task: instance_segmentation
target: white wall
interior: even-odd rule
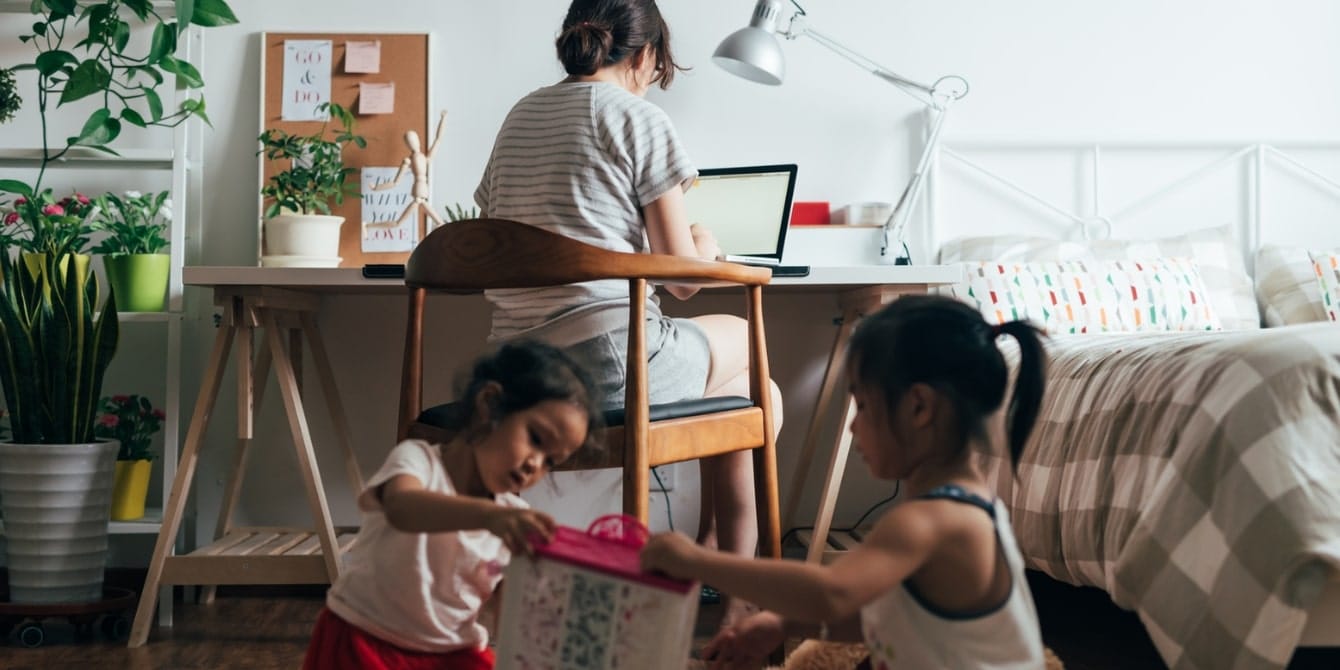
[[[1340,138],[1340,44],[1334,40],[1340,5],[1329,0],[1128,2],[918,0],[807,2],[811,25],[909,78],[927,81],[952,72],[970,80],[973,91],[956,109],[946,135],[978,138],[1319,139]],[[468,201],[503,115],[516,98],[563,76],[552,54],[552,40],[566,7],[566,0],[408,0],[376,4],[358,0],[230,0],[243,25],[206,31],[203,73],[214,129],[207,131],[203,265],[254,264],[259,31],[433,31],[438,59],[432,65],[437,105],[450,111],[444,143],[434,168],[437,203]],[[908,175],[921,129],[918,103],[805,39],[785,45],[790,73],[784,87],[768,88],[731,77],[711,64],[709,55],[719,40],[748,21],[751,0],[667,0],[662,3],[681,62],[692,67],[669,92],[653,91],[649,97],[668,111],[696,162],[702,167],[761,162],[799,162],[798,199],[845,202],[892,199]],[[402,311],[400,300],[361,297],[329,300],[321,322],[340,365],[337,376],[355,416],[353,435],[365,471],[375,469],[393,434]],[[789,477],[832,334],[833,302],[813,296],[770,299],[768,309],[773,368],[787,398],[781,449],[783,484]],[[269,445],[254,460],[242,512],[243,520],[270,523],[308,519],[284,430],[272,405],[260,425]],[[228,452],[232,399],[226,392],[217,407],[197,491],[201,538],[212,526]],[[443,299],[464,312],[471,326],[451,331],[436,354],[444,372],[470,357],[482,339],[488,312],[475,301]],[[312,423],[327,465],[327,490],[340,523],[357,521],[320,414]],[[849,476],[835,521],[849,522],[887,489],[857,472]],[[680,466],[674,509],[676,525],[691,531],[694,515],[693,468]],[[190,326],[187,390],[191,393],[213,330],[205,319]],[[686,307],[686,311],[740,309],[741,300],[712,297]],[[590,510],[584,487],[565,486],[571,510]],[[820,474],[811,473],[812,486],[802,510],[811,510]],[[4,146],[24,144],[2,129]],[[659,502],[651,520],[664,521]],[[207,312],[208,295],[194,296]]]

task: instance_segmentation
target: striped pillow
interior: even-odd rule
[[[1323,308],[1329,319],[1334,322],[1340,322],[1340,252],[1309,252],[1317,279],[1321,289]]]
[[[1255,264],[1256,292],[1264,324],[1273,327],[1326,320],[1327,316],[1323,308],[1323,298],[1314,264],[1307,248],[1266,244],[1258,250]]]

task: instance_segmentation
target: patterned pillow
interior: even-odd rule
[[[1013,263],[965,263],[967,282],[950,293],[976,306],[989,322],[998,324],[1013,320],[1029,320],[1051,335],[1111,332],[1221,330],[1221,323],[1206,299],[1206,288],[1194,261],[1173,258],[1144,261],[1076,261]]]
[[[1260,327],[1260,316],[1251,282],[1231,224],[1194,231],[1180,235],[1148,240],[1099,240],[1083,242],[1015,235],[1002,235],[963,238],[948,242],[940,248],[940,263],[974,261],[1024,262],[1047,261],[1131,260],[1182,257],[1195,259],[1207,291],[1206,298],[1225,329],[1256,329]]]
[[[1256,283],[1256,293],[1265,325],[1272,327],[1327,320],[1327,316],[1323,308],[1323,299],[1314,265],[1305,248],[1276,245],[1263,245],[1257,252],[1255,265]]]
[[[1208,292],[1196,262],[1185,258],[1164,258],[1166,259],[1106,261],[1097,265],[1097,270],[1106,274],[1106,281],[1118,289],[1120,297],[1120,317],[1124,330],[1139,332],[1162,331],[1194,331],[1223,330],[1223,324],[1207,300]]]
[[[1323,299],[1323,308],[1330,320],[1334,322],[1340,322],[1340,252],[1329,253],[1325,252],[1309,252],[1312,261]]]
[[[998,324],[1013,320],[1028,320],[1050,334],[1070,334],[1120,331],[1121,327],[1117,314],[1119,308],[1116,288],[1097,282],[1081,261],[1023,263],[966,263],[967,280],[964,286],[953,291],[958,297],[976,305],[988,322]]]

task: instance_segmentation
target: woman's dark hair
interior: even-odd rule
[[[851,336],[846,365],[853,378],[882,392],[891,417],[893,407],[908,388],[917,383],[925,383],[950,398],[956,408],[961,435],[987,440],[986,418],[1001,406],[1008,383],[1008,367],[994,340],[1000,334],[1009,334],[1018,341],[1021,355],[1019,371],[1006,416],[1011,464],[1016,462],[1037,418],[1043,394],[1046,362],[1041,333],[1034,326],[1019,320],[996,326],[989,325],[974,307],[944,296],[915,295],[903,297],[860,322]]]
[[[593,447],[595,433],[600,428],[602,412],[595,395],[596,386],[586,368],[560,349],[535,340],[517,340],[506,343],[477,359],[453,407],[454,411],[446,428],[457,430],[469,428],[475,421],[475,398],[488,383],[495,382],[502,388],[493,406],[490,421],[496,422],[515,412],[522,411],[548,400],[570,401],[584,411],[588,419],[586,440],[581,449]]]
[[[669,30],[654,0],[574,0],[568,10],[555,43],[558,57],[569,75],[592,75],[601,67],[618,63],[638,53],[647,45],[651,45],[656,67],[652,83],[666,89],[671,85],[676,70],[684,69],[676,64],[671,52]]]

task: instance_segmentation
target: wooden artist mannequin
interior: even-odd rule
[[[440,115],[433,139],[426,152],[422,150],[419,136],[415,130],[406,131],[405,140],[411,152],[402,162],[393,179],[373,187],[374,191],[388,190],[399,183],[407,170],[411,170],[414,180],[412,192],[412,200],[394,223],[389,222],[365,223],[370,227],[395,228],[402,224],[416,207],[422,210],[427,218],[432,221],[431,225],[425,220],[424,236],[445,223],[434,210],[428,199],[429,189],[428,173],[430,163],[442,138],[447,111],[443,110]]]

